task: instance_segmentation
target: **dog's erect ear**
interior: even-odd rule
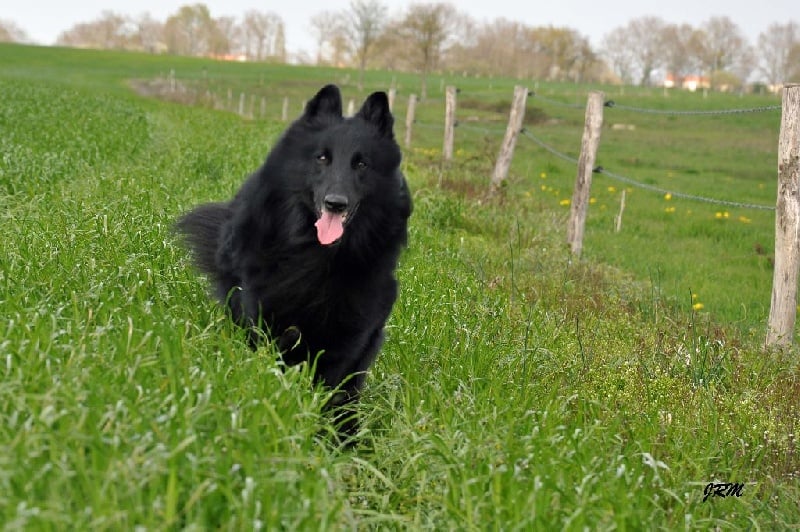
[[[311,120],[322,117],[327,117],[342,118],[342,103],[340,91],[336,85],[326,85],[305,105],[304,118]]]
[[[375,125],[381,134],[389,137],[393,137],[393,127],[394,121],[389,106],[388,98],[385,92],[375,92],[369,96],[356,116],[360,117],[366,121]]]

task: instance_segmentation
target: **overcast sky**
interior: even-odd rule
[[[751,44],[756,44],[758,35],[771,24],[800,20],[800,4],[795,0],[658,0],[609,0],[601,1],[555,0],[544,2],[517,0],[461,0],[451,3],[477,20],[487,22],[500,17],[536,26],[550,25],[573,28],[589,38],[592,45],[596,47],[604,35],[634,18],[645,16],[657,16],[669,23],[687,23],[697,27],[713,16],[727,16],[742,29]],[[287,52],[294,55],[302,50],[313,54],[314,42],[308,29],[310,16],[322,11],[346,9],[350,0],[302,0],[277,2],[273,0],[109,0],[3,0],[0,9],[0,19],[14,21],[38,44],[53,44],[59,34],[79,22],[88,22],[98,17],[103,10],[135,16],[146,12],[162,22],[183,5],[201,2],[208,6],[213,17],[228,15],[239,17],[249,9],[276,12],[286,23]],[[382,0],[389,8],[389,15],[400,13],[412,1]]]

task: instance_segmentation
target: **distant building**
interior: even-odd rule
[[[704,76],[691,74],[681,77],[676,76],[671,73],[667,73],[664,82],[664,87],[669,88],[679,87],[683,89],[693,92],[699,89],[707,89],[711,88],[710,78]]]
[[[226,61],[245,62],[248,60],[246,54],[216,54],[212,53],[207,55],[208,57],[214,59],[222,61]]]

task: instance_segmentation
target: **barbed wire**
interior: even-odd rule
[[[648,114],[656,114],[677,116],[698,115],[724,115],[765,112],[781,110],[781,105],[762,106],[747,108],[739,108],[715,110],[677,110],[644,108],[617,104],[614,100],[608,100],[604,102],[604,107],[632,112]],[[537,99],[556,106],[578,109],[584,109],[586,105],[578,104],[571,104],[558,101],[532,93],[532,96]]]
[[[412,122],[414,127],[421,127],[431,129],[443,129],[443,126],[439,124],[431,124],[423,122],[416,121]]]
[[[534,92],[530,92],[529,95],[537,99],[556,106],[578,109],[585,109],[585,104],[571,104],[552,99],[539,95]]]
[[[606,170],[602,166],[598,166],[593,169],[594,173],[602,174],[634,187],[658,193],[663,195],[669,194],[673,197],[719,205],[737,208],[763,210],[774,210],[775,206],[738,202],[711,198],[679,192],[639,182],[631,178]],[[531,134],[527,129],[523,128],[521,132],[524,136],[532,141],[545,150],[557,157],[573,164],[580,162],[575,158],[560,152],[540,139]]]
[[[579,160],[563,153],[559,151],[545,143],[541,140],[533,135],[524,127],[521,131],[522,134],[547,151],[553,155],[565,161],[569,162],[573,164],[578,164]]]
[[[473,124],[458,124],[459,129],[479,132],[487,135],[492,134],[504,134],[506,128],[493,128],[483,127],[477,126]]]
[[[644,183],[628,177],[607,170],[601,166],[593,168],[594,173],[604,175],[633,187],[665,195],[669,193],[672,197],[736,208],[759,210],[775,210],[774,206],[717,199],[685,193]],[[521,134],[540,147],[554,156],[574,165],[578,164],[579,160],[552,147],[531,133],[525,128],[521,128]],[[502,134],[505,130],[469,125],[457,124],[459,129],[469,130],[487,134]],[[439,125],[414,122],[416,126],[420,126],[432,129],[443,129]]]
[[[473,96],[496,96],[504,98],[509,98],[513,95],[504,89],[474,90],[476,91],[465,89],[459,89],[460,94],[464,95]]]
[[[662,109],[642,108],[617,104],[613,100],[609,100],[604,103],[605,107],[639,113],[669,115],[676,116],[699,115],[724,115],[737,114],[756,113],[781,110],[781,105],[764,106],[748,108],[739,108],[716,110],[674,110]]]

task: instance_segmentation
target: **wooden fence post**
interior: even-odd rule
[[[240,95],[238,113],[241,117],[245,115],[245,106],[246,98],[245,93],[241,92]]]
[[[283,101],[281,117],[284,122],[288,121],[289,100],[286,96]]]
[[[626,194],[626,190],[624,188],[621,193],[620,207],[618,213],[615,217],[615,232],[618,233],[621,231],[622,225],[623,215],[625,207]]]
[[[567,232],[567,241],[574,256],[580,256],[582,249],[582,243],[589,200],[592,176],[599,144],[603,119],[604,93],[597,91],[590,91],[585,114],[585,123],[575,185],[571,203]]]
[[[416,94],[411,94],[409,98],[405,122],[406,131],[405,132],[405,144],[406,148],[409,148],[411,144],[413,126],[415,118],[415,110],[417,99]]]
[[[388,92],[388,99],[389,107],[390,111],[393,111],[394,107],[394,103],[396,98],[396,90],[393,86]]]
[[[355,103],[354,99],[350,99],[348,103],[347,112],[347,116],[351,117],[355,115]]]
[[[800,84],[789,84],[784,86],[782,97],[782,115],[779,139],[778,168],[778,188],[776,209],[775,256],[772,294],[766,341],[768,347],[792,345],[797,309],[797,292],[798,274],[800,270]]]
[[[525,114],[528,91],[527,87],[515,86],[514,91],[514,95],[507,128],[500,152],[497,159],[491,179],[491,192],[495,193],[507,177],[512,159],[517,139],[521,131]]]
[[[453,86],[447,86],[445,90],[445,125],[443,151],[443,158],[446,162],[452,160],[453,155],[454,137],[454,131],[456,123],[455,115],[456,113],[456,97],[457,89]]]

